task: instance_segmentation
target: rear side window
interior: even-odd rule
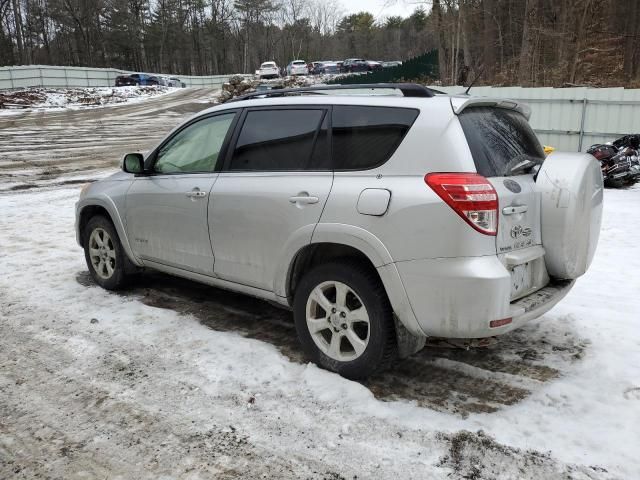
[[[418,115],[418,111],[413,109],[381,107],[335,106],[333,110],[332,124],[333,146],[333,160],[335,170],[362,170],[374,168],[383,164],[390,158],[402,141]]]
[[[520,174],[544,161],[544,151],[534,132],[524,116],[517,111],[500,108],[484,107],[472,107],[462,112],[459,117],[464,132],[476,166],[477,172],[485,177],[506,176]]]
[[[323,170],[328,169],[328,165],[326,125],[323,121],[326,111],[318,109],[297,109],[293,110],[257,110],[248,112],[237,141],[230,166],[231,171],[282,171]]]

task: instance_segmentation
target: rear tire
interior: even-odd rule
[[[360,264],[346,260],[345,262],[327,263],[314,268],[303,277],[296,291],[294,301],[294,317],[299,339],[306,353],[317,365],[351,379],[363,379],[390,366],[397,356],[397,343],[392,309],[383,286],[375,271]]]
[[[84,241],[85,259],[90,273],[95,283],[108,290],[116,290],[125,286],[128,280],[127,267],[129,263],[116,231],[111,221],[102,215],[98,215],[91,218],[85,227],[83,237]]]

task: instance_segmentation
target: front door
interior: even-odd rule
[[[150,157],[150,174],[136,178],[127,194],[126,228],[134,253],[144,261],[151,261],[198,273],[212,275],[214,259],[207,220],[209,196],[219,174],[214,171],[236,113],[232,112],[199,119],[174,134]]]
[[[323,107],[249,109],[245,113],[235,146],[227,165],[214,186],[210,200],[209,219],[216,260],[215,274],[224,279],[267,290],[273,290],[276,270],[282,260],[289,241],[294,238],[303,243],[310,243],[313,229],[318,222],[332,185],[333,175],[330,166],[328,134],[328,111]]]

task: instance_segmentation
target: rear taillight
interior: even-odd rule
[[[496,235],[498,224],[498,194],[486,178],[476,173],[430,173],[425,176],[425,182],[461,217],[476,230],[487,235]]]

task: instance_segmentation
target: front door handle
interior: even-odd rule
[[[314,204],[319,202],[319,198],[317,197],[305,195],[300,195],[296,196],[289,197],[289,201],[293,204]]]
[[[526,205],[514,205],[516,206],[511,206],[503,208],[502,212],[504,215],[508,215],[524,213],[528,210],[528,206]]]
[[[193,199],[194,198],[202,198],[207,196],[207,192],[203,191],[202,191],[197,187],[192,190],[188,192],[186,192],[186,196]]]

